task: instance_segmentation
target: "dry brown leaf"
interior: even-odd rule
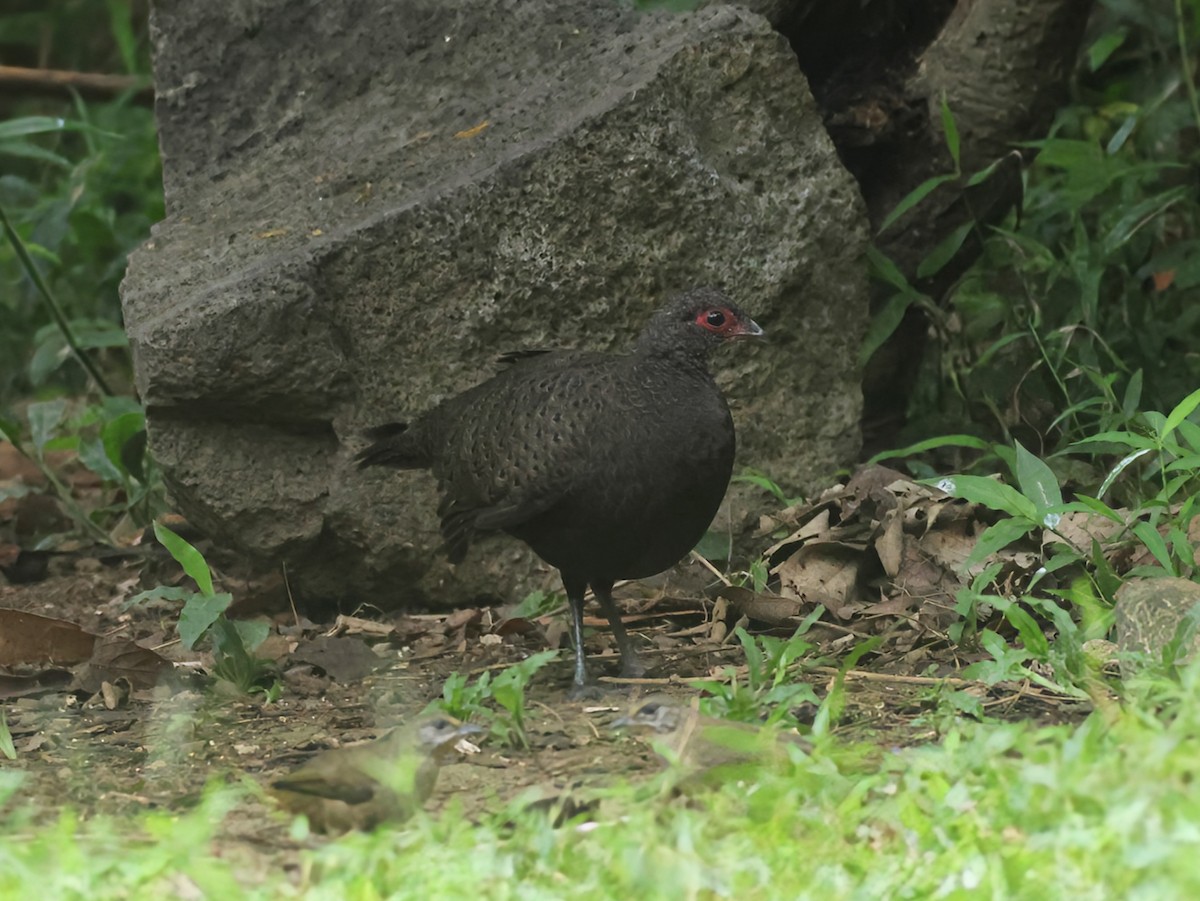
[[[920,609],[927,601],[943,606],[953,606],[957,592],[964,583],[954,567],[939,559],[935,552],[939,545],[945,543],[944,537],[930,539],[932,535],[940,534],[931,532],[919,539],[905,535],[902,562],[893,583],[893,589],[904,601],[905,610]],[[926,539],[933,547],[925,548]]]
[[[128,638],[112,636],[103,636],[96,639],[92,655],[86,663],[76,669],[74,687],[92,694],[100,690],[104,682],[126,681],[134,688],[140,689],[153,687],[158,684],[163,673],[172,669],[172,663],[152,650],[140,646]]]
[[[904,535],[904,509],[902,506],[889,511],[885,515],[879,535],[875,541],[874,546],[884,571],[890,577],[895,577],[899,571],[903,553]]]
[[[932,529],[917,541],[920,551],[948,571],[957,572],[973,551],[977,538],[974,528],[963,520],[943,528]],[[987,562],[981,562],[974,567],[975,571],[983,570]]]
[[[1122,531],[1125,527],[1097,513],[1089,512],[1070,512],[1063,515],[1054,531],[1058,534],[1047,531],[1045,535],[1045,542],[1060,540],[1065,541],[1078,552],[1084,555],[1090,555],[1094,541],[1098,541],[1102,547]]]
[[[898,471],[879,465],[871,465],[859,469],[851,478],[845,487],[843,494],[842,512],[844,520],[864,515],[870,519],[880,520],[883,514],[897,505],[897,490],[892,487],[896,485],[917,487],[908,477]],[[864,512],[860,515],[860,508]]]
[[[771,546],[764,554],[765,559],[772,559],[780,551],[784,549],[791,549],[795,546],[805,544],[811,541],[822,541],[830,539],[830,511],[829,507],[814,508],[812,517],[804,522],[799,528],[786,538]]]
[[[102,682],[99,693],[107,710],[114,710],[123,705],[127,702],[131,691],[129,683],[124,680],[119,680],[116,684],[106,681]]]
[[[711,617],[707,624],[707,639],[712,642],[718,644],[724,641],[730,631],[728,622],[730,602],[727,598],[722,596],[717,598],[714,602]]]
[[[863,609],[862,613],[863,617],[897,616],[909,613],[914,605],[914,598],[909,595],[897,595],[882,600]]]
[[[737,586],[727,586],[720,589],[719,596],[723,599],[728,599],[740,615],[774,626],[782,625],[794,621],[805,612],[806,605],[795,598],[756,592],[746,588]],[[814,605],[808,605],[809,610]]]
[[[396,626],[390,624],[348,615],[338,615],[333,628],[329,631],[329,635],[365,635],[377,637],[390,637],[396,630]]]
[[[0,666],[9,667],[50,663],[70,666],[87,660],[91,657],[97,636],[85,631],[75,623],[18,610],[0,609]]]
[[[478,608],[466,608],[453,611],[446,617],[443,623],[443,630],[447,634],[460,629],[464,629],[468,626],[479,622],[482,618],[482,611]]]
[[[864,604],[857,591],[859,573],[862,561],[862,546],[839,542],[820,542],[804,546],[772,571],[779,576],[782,594],[812,604],[822,604],[838,619],[849,619]]]

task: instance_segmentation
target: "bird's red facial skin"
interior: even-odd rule
[[[723,337],[730,338],[750,334],[742,320],[727,307],[711,307],[700,312],[694,322],[703,329]]]

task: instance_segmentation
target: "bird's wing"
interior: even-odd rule
[[[594,425],[603,409],[614,404],[613,392],[608,390],[614,358],[601,354],[547,353],[521,359],[491,380],[453,399],[443,407],[444,430],[441,450],[433,467],[444,491],[439,513],[451,560],[460,559],[475,532],[513,528],[549,510],[563,498],[587,468],[588,443],[598,439]]]
[[[314,797],[340,801],[353,805],[366,803],[372,800],[380,787],[377,782],[363,778],[356,778],[358,774],[351,774],[350,779],[342,775],[334,777],[321,773],[313,772],[307,773],[302,769],[287,777],[274,781],[270,786],[276,790]]]

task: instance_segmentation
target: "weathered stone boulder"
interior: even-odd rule
[[[478,549],[454,572],[439,554],[433,480],[427,473],[360,473],[349,461],[361,427],[407,416],[486,377],[497,353],[528,346],[624,346],[668,292],[701,283],[723,287],[768,329],[772,344],[718,360],[739,428],[739,459],[790,486],[812,484],[857,451],[860,396],[855,360],[866,318],[865,219],[855,185],[839,163],[789,46],[757,15],[728,6],[686,15],[642,14],[618,3],[421,0],[243,0],[219,4],[159,0],[152,21],[168,217],[131,260],[122,300],[154,452],[180,510],[215,537],[260,557],[288,560],[294,589],[391,605],[423,600],[451,603],[485,592],[505,594],[538,573],[517,541]]]
[[[1200,601],[1200,585],[1185,578],[1132,578],[1118,590],[1114,609],[1116,644],[1121,656],[1122,671],[1127,675],[1137,670],[1136,658],[1140,656],[1160,661],[1167,646],[1178,638],[1183,641],[1178,649],[1180,663],[1191,658],[1200,643],[1196,630]]]

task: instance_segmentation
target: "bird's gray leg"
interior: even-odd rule
[[[575,650],[575,669],[571,697],[581,697],[587,694],[588,687],[585,660],[583,629],[584,601],[587,585],[586,581],[568,577],[564,575],[563,582],[570,606],[572,639]]]
[[[624,627],[619,612],[611,595],[612,581],[600,582],[592,581],[591,586],[610,625],[621,659],[621,676],[628,678],[636,678],[644,675],[645,669],[636,652]]]

